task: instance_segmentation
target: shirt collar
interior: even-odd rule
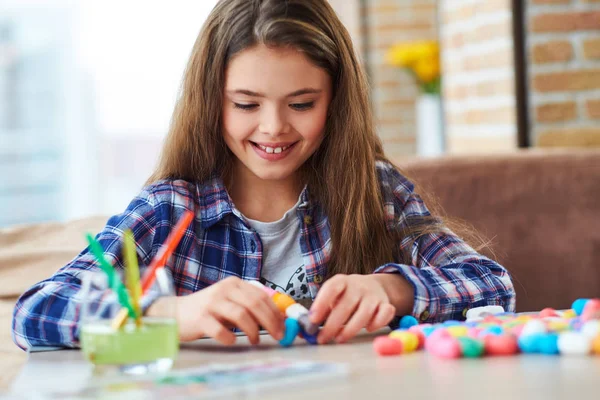
[[[217,174],[213,174],[209,179],[197,185],[198,200],[200,205],[200,211],[202,219],[201,224],[205,230],[221,220],[227,215],[232,214],[243,220],[242,214],[236,209],[234,204],[228,193],[221,177]],[[300,195],[300,202],[298,206],[298,211],[305,213],[310,212],[313,207],[308,190],[306,185]]]

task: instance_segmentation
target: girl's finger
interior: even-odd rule
[[[256,322],[270,333],[272,337],[278,340],[282,340],[284,333],[284,317],[275,304],[266,293],[251,285],[245,285],[242,290],[232,291],[228,299],[245,308]]]
[[[327,343],[339,333],[343,326],[349,319],[356,310],[359,304],[360,296],[353,296],[346,293],[335,305],[328,316],[325,324],[319,333],[318,338],[318,342],[321,344]]]
[[[212,314],[220,320],[226,322],[227,320],[246,334],[251,344],[254,345],[258,344],[259,340],[259,330],[258,325],[252,316],[245,308],[230,300],[220,302],[212,308]]]
[[[340,333],[335,338],[336,342],[342,343],[354,337],[362,328],[367,326],[373,318],[378,309],[378,302],[370,302],[362,301],[358,307],[357,311],[353,314]]]
[[[213,338],[219,342],[225,345],[231,345],[235,343],[236,339],[235,334],[225,327],[217,318],[212,315],[208,315],[202,319],[202,324],[203,334]]]
[[[371,332],[384,327],[388,325],[390,321],[395,317],[396,311],[395,307],[390,304],[381,304],[378,308],[367,326],[367,331]]]
[[[344,293],[346,289],[346,281],[340,277],[333,277],[325,283],[319,291],[314,303],[312,305],[310,311],[311,312],[310,319],[312,323],[319,324],[323,322],[334,307],[338,300]]]

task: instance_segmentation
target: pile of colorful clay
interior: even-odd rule
[[[492,306],[473,308],[466,313],[467,321],[450,321],[434,324],[420,324],[413,316],[405,316],[401,319],[399,328],[384,336],[377,337],[374,341],[374,350],[380,355],[386,356],[411,353],[424,348],[429,353],[440,358],[480,357],[487,355],[514,355],[520,353],[536,353],[554,355],[586,355],[593,354],[600,355],[600,299],[577,299],[570,310],[560,311],[547,308],[538,313],[506,314],[501,306]]]

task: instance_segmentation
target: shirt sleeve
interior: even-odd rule
[[[496,262],[480,254],[449,229],[445,228],[440,232],[421,235],[416,241],[413,237],[405,237],[399,245],[405,259],[410,260],[410,264],[388,263],[376,269],[374,273],[399,273],[414,287],[414,304],[412,315],[422,322],[437,322],[450,319],[459,320],[464,319],[467,309],[489,305],[501,305],[508,313],[515,310],[516,295],[511,278],[507,270]],[[395,190],[396,194],[404,192],[402,196],[396,196],[394,207],[398,210],[394,214],[396,228],[406,232],[409,227],[410,221],[420,217],[429,217],[430,213],[420,196],[412,191],[412,185],[404,185],[402,190]]]
[[[15,344],[25,350],[40,346],[78,347],[80,303],[77,293],[81,287],[83,275],[101,271],[94,257],[87,248],[65,266],[61,268],[51,277],[34,285],[20,296],[13,311],[12,334]],[[95,237],[104,249],[106,258],[118,271],[123,269],[122,244],[123,233],[127,228],[132,230],[136,241],[138,258],[141,265],[147,265],[152,257],[154,246],[155,228],[157,217],[152,193],[145,188],[129,205],[123,213],[110,217],[104,229]],[[102,293],[91,293],[90,296],[98,296],[97,303],[108,310],[112,304],[100,304],[111,300],[100,299]]]

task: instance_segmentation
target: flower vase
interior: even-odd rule
[[[433,157],[443,155],[445,148],[444,125],[442,104],[440,95],[434,94],[429,94],[425,93],[420,95],[416,102],[417,130],[417,135],[416,139],[417,145],[417,155],[425,157]]]

